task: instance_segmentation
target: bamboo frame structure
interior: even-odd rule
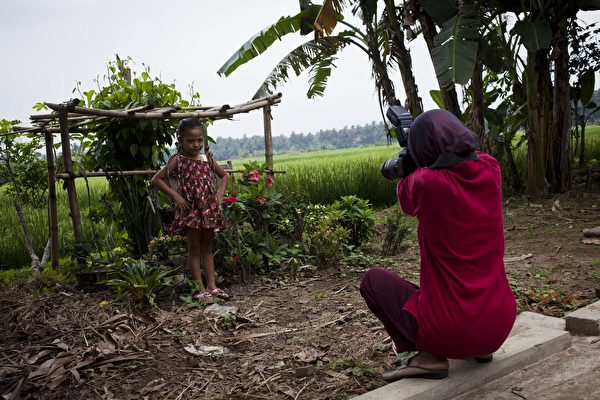
[[[59,266],[59,247],[56,187],[56,180],[64,180],[68,195],[70,212],[75,240],[80,243],[84,240],[79,203],[75,183],[75,179],[83,177],[110,176],[149,176],[158,172],[153,170],[123,171],[106,171],[83,173],[74,173],[72,169],[73,163],[71,149],[70,135],[74,133],[94,133],[98,124],[110,120],[120,119],[133,120],[175,120],[193,117],[205,120],[231,119],[235,114],[246,113],[259,109],[263,110],[265,149],[265,160],[271,164],[273,160],[271,117],[271,106],[281,103],[282,93],[252,100],[232,107],[227,104],[219,106],[165,107],[155,108],[148,106],[119,110],[110,110],[82,107],[78,106],[79,100],[75,99],[64,103],[45,103],[53,112],[49,114],[32,115],[30,118],[35,126],[14,126],[13,131],[1,135],[44,134],[48,175],[48,210],[49,232],[51,244],[51,262],[53,267]],[[56,174],[54,159],[54,133],[59,133],[65,172]],[[231,177],[242,170],[224,169]],[[285,171],[272,171],[272,173],[285,173]]]

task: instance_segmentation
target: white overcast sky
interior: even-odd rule
[[[216,71],[247,39],[282,16],[295,14],[298,10],[297,0],[69,0],[0,0],[0,118],[27,120],[32,111],[32,105],[38,101],[60,102],[70,98],[76,81],[82,81],[84,89],[93,87],[93,79],[105,72],[105,63],[117,53],[123,58],[130,55],[138,64],[145,63],[166,82],[175,82],[179,90],[187,94],[188,84],[193,83],[204,105],[236,104],[249,100],[273,66],[288,52],[309,37],[292,34],[273,46],[263,55],[240,68],[227,78],[218,77]],[[306,99],[307,76],[294,77],[279,90],[283,93],[283,102],[273,110],[273,134],[285,134],[361,124],[381,119],[367,57],[357,49],[347,48],[342,53],[333,72],[324,97],[313,100]],[[426,109],[435,107],[427,92],[437,87],[434,72],[423,42],[419,39],[410,44],[417,83]],[[218,121],[210,132],[214,136],[235,136],[262,134],[262,113],[255,112],[232,121]],[[583,19],[589,22],[600,19],[600,12],[582,14]],[[399,77],[394,77],[399,97],[404,98]]]

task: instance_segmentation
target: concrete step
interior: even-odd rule
[[[439,400],[450,399],[473,390],[480,386],[511,373],[537,361],[568,348],[571,344],[571,338],[568,332],[563,330],[547,328],[558,324],[555,318],[547,317],[534,317],[526,315],[518,319],[509,337],[501,348],[495,353],[494,361],[488,364],[478,364],[473,361],[450,360],[450,374],[448,378],[439,380],[408,379],[397,381],[355,398],[355,400],[427,400],[434,399]]]
[[[566,329],[570,332],[577,335],[598,336],[600,335],[600,300],[587,306],[577,310],[571,313],[566,316]]]
[[[517,400],[524,398],[532,400],[600,400],[600,338],[591,336],[572,336],[572,346],[565,350],[554,354],[542,360],[487,384],[478,387],[474,390],[452,400]]]

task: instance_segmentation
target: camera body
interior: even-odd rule
[[[381,167],[381,174],[387,179],[397,179],[405,177],[416,170],[417,166],[413,158],[409,153],[408,148],[408,135],[413,122],[412,116],[406,108],[399,105],[393,105],[387,109],[386,116],[393,126],[396,132],[396,137],[399,144],[403,149],[399,152],[398,157],[389,159],[384,162]]]

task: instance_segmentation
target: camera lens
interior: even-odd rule
[[[387,179],[396,179],[401,177],[401,171],[399,171],[399,166],[401,166],[401,158],[392,158],[383,162],[381,168],[381,172],[383,176]]]

